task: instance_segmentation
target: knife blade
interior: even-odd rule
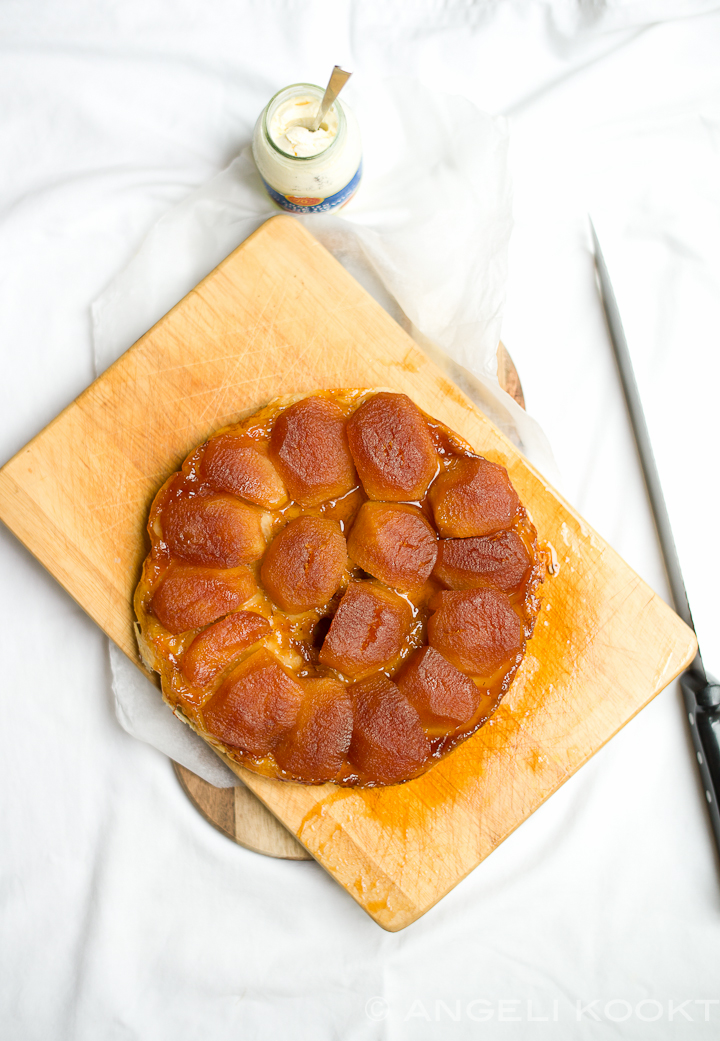
[[[590,225],[598,285],[610,339],[614,353],[667,575],[674,607],[678,614],[691,628],[695,629],[665,500],[620,315],[607,268],[593,224],[590,219]],[[720,684],[706,672],[699,648],[696,657],[679,678],[692,739],[716,845],[720,854],[720,811],[717,804],[720,791]]]

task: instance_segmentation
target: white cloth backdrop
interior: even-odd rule
[[[568,497],[659,593],[667,591],[595,290],[584,217],[592,211],[608,260],[632,348],[707,665],[720,673],[716,540],[718,510],[717,415],[720,254],[720,2],[644,2],[268,2],[8,0],[0,8],[0,423],[0,459],[8,458],[93,379],[90,305],[132,258],[157,219],[227,165],[247,142],[256,114],[275,87],[297,79],[321,80],[335,61],[356,71],[355,85],[392,74],[408,75],[509,118],[515,218],[503,336],[522,375],[529,407],[550,438]],[[669,688],[435,909],[400,935],[383,933],[316,864],[270,861],[235,846],[204,823],[183,796],[164,755],[126,735],[114,718],[104,637],[10,534],[0,528],[3,654],[1,754],[0,1020],[4,1036],[14,1039],[189,1039],[213,1037],[325,1039],[550,1038],[711,1039],[720,1031],[720,880],[675,686]]]

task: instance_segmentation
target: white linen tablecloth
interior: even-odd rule
[[[568,498],[654,588],[666,595],[665,579],[594,284],[584,216],[592,212],[608,261],[632,350],[707,666],[720,673],[717,540],[720,269],[720,3],[708,0],[495,2],[269,2],[7,0],[0,8],[0,460],[12,455],[93,379],[89,305],[130,259],[157,218],[228,163],[248,141],[257,112],[277,86],[296,80],[322,81],[336,62],[362,76],[407,75],[509,117],[516,217],[503,336],[521,373],[529,408],[550,437]],[[0,901],[0,1034],[14,1041],[217,1038],[368,1039],[715,1039],[720,1031],[720,879],[677,689],[672,685],[431,912],[400,934],[384,934],[316,864],[275,861],[237,847],[207,825],[181,793],[166,757],[125,734],[113,717],[104,636],[6,529],[0,528],[2,675]]]

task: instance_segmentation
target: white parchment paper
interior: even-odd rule
[[[483,113],[466,99],[430,91],[413,80],[394,80],[367,87],[353,103],[361,124],[364,146],[364,179],[358,195],[340,215],[310,215],[298,218],[548,477],[556,478],[552,456],[541,429],[496,383],[496,348],[499,340],[507,270],[507,248],[512,224],[506,122]],[[225,170],[162,216],[134,258],[97,299],[92,308],[96,371],[102,372],[254,230],[279,211],[265,195],[247,144]],[[200,738],[170,713],[155,689],[112,643],[109,650],[117,719],[128,733],[151,744],[218,787],[240,783]]]

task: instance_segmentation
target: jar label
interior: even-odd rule
[[[345,187],[338,192],[326,198],[285,196],[279,193],[262,178],[264,186],[270,197],[282,208],[287,211],[300,214],[326,212],[337,209],[346,204],[354,194],[359,185],[362,174],[362,161],[355,174]]]

